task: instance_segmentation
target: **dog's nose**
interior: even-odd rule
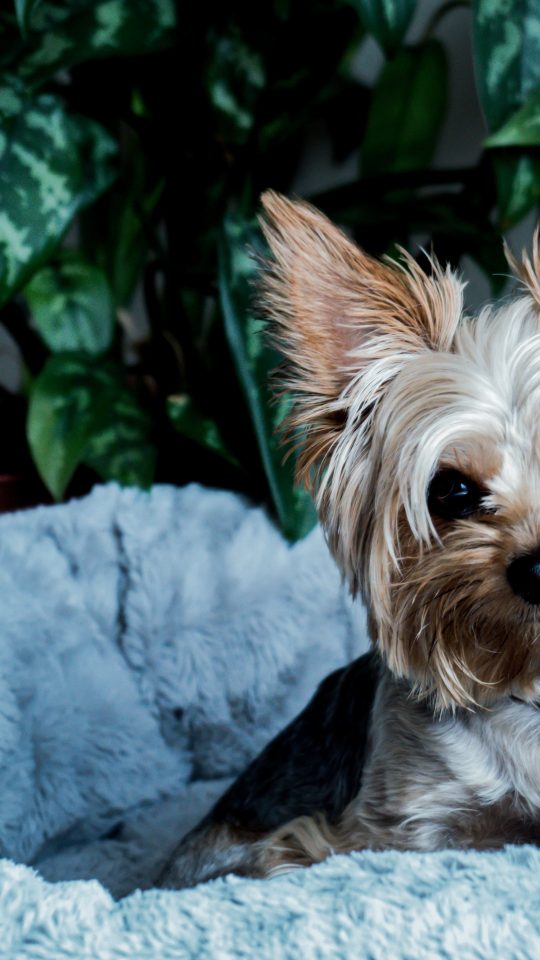
[[[533,553],[521,556],[513,560],[509,565],[507,569],[507,579],[514,593],[531,604],[540,604],[540,549]]]

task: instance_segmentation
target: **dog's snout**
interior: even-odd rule
[[[507,578],[510,585],[515,594],[519,596],[530,604],[540,604],[540,549],[532,553],[520,556],[513,560],[509,565],[507,569]]]

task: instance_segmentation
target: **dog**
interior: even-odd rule
[[[540,257],[537,231],[532,255],[506,256],[522,287],[514,299],[467,317],[463,307],[463,284],[457,274],[430,257],[427,273],[403,250],[398,261],[372,259],[315,208],[268,191],[263,197],[263,228],[271,253],[261,279],[261,301],[286,359],[286,385],[295,400],[288,428],[299,446],[299,478],[312,490],[330,549],[353,594],[361,594],[367,607],[372,650],[325,680],[302,714],[262,752],[176,851],[160,879],[160,886],[185,887],[229,872],[259,877],[320,861],[332,854],[371,848],[430,851],[449,847],[486,849],[540,840]]]

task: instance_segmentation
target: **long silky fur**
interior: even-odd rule
[[[521,283],[521,295],[496,308],[488,305],[474,319],[463,314],[461,279],[432,258],[429,276],[402,250],[400,263],[370,258],[313,207],[269,193],[265,195],[263,227],[272,253],[262,276],[262,303],[287,362],[286,385],[294,397],[288,431],[301,441],[298,478],[313,490],[328,542],[353,593],[363,592],[375,651],[326,679],[301,715],[253,763],[224,796],[204,824],[182,844],[164,879],[173,884],[193,883],[229,870],[261,877],[322,860],[330,854],[365,848],[433,850],[448,847],[496,848],[508,843],[540,842],[540,608],[515,594],[506,575],[513,558],[537,553],[540,548],[540,258],[536,231],[533,254],[507,258]],[[466,518],[445,519],[428,510],[428,488],[436,471],[446,468],[461,471],[483,491],[480,508]]]
[[[529,655],[537,634],[536,623],[524,626],[521,639],[493,661],[490,651],[504,648],[509,628],[520,619],[519,605],[502,582],[509,555],[526,549],[537,534],[514,538],[496,503],[494,520],[461,524],[458,534],[437,528],[427,510],[426,493],[431,478],[440,464],[461,468],[489,485],[490,480],[508,488],[511,447],[526,462],[540,402],[540,347],[538,252],[516,267],[528,293],[497,310],[487,306],[474,321],[463,314],[463,285],[459,277],[432,258],[430,276],[404,251],[400,262],[378,261],[364,253],[313,207],[269,193],[263,196],[263,228],[273,257],[262,281],[262,299],[288,363],[287,385],[295,398],[288,428],[302,437],[298,479],[314,489],[319,514],[336,560],[353,593],[361,590],[368,607],[375,639],[393,673],[411,680],[418,695],[430,697],[437,709],[486,703],[512,685],[531,691],[539,657]]]

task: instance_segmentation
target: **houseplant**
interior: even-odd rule
[[[24,366],[20,396],[4,391],[0,472],[36,473],[55,499],[86,489],[98,478],[148,486],[154,479],[180,483],[195,480],[240,490],[269,505],[289,538],[301,536],[315,520],[308,499],[293,487],[294,457],[285,460],[275,431],[287,403],[269,404],[268,376],[277,362],[250,301],[255,266],[245,250],[261,245],[255,219],[260,191],[268,186],[290,192],[305,142],[315,128],[330,143],[336,158],[358,157],[358,175],[350,182],[309,197],[375,253],[385,253],[421,234],[432,239],[440,257],[456,264],[466,252],[491,276],[506,272],[498,235],[536,205],[540,192],[540,12],[535,4],[508,0],[503,17],[494,0],[477,0],[471,5],[477,84],[489,130],[479,162],[464,169],[437,169],[432,163],[446,109],[448,66],[437,28],[462,2],[439,3],[420,30],[413,25],[422,7],[413,0],[264,0],[258,5],[176,5],[170,0],[17,0],[0,14],[0,321],[19,345]],[[356,68],[369,34],[384,52],[384,62],[373,86],[358,80]]]

